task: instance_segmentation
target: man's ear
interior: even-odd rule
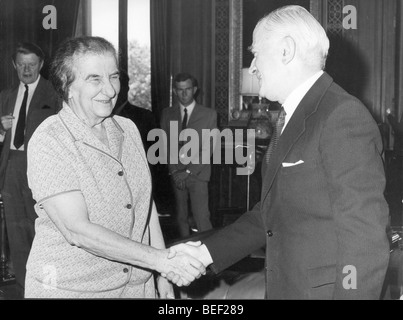
[[[12,59],[12,63],[14,68],[17,70],[17,67],[15,63],[14,59]]]
[[[44,60],[43,59],[40,63],[39,71],[41,71],[42,68],[44,64]]]
[[[283,38],[281,43],[282,47],[282,61],[284,64],[288,64],[295,58],[296,50],[296,43],[294,39],[290,36],[287,36]]]
[[[198,89],[198,87],[193,87],[193,95],[195,95]]]

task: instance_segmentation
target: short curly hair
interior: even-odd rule
[[[50,79],[55,90],[63,99],[66,103],[68,99],[69,88],[75,79],[74,65],[77,58],[81,57],[88,54],[94,54],[98,55],[108,53],[113,55],[116,59],[117,66],[118,64],[118,57],[117,52],[113,45],[108,41],[101,37],[84,36],[67,39],[60,44],[50,64]]]

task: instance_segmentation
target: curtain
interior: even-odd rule
[[[213,63],[212,44],[214,40],[213,36],[212,15],[212,7],[213,1],[209,0],[174,0],[172,3],[176,15],[172,17],[172,43],[171,66],[173,75],[179,72],[187,72],[193,74],[199,82],[199,91],[197,97],[197,101],[207,107],[212,107],[211,94]]]
[[[74,36],[90,36],[92,33],[92,26],[91,28],[92,22],[91,12],[92,8],[91,1],[89,0],[79,0],[78,8],[77,10],[76,23],[74,32]]]
[[[214,100],[211,96],[214,92],[214,55],[213,50],[214,36],[214,0],[151,0],[151,61],[153,110],[158,117],[162,109],[170,106],[171,96],[171,77],[180,72],[189,72],[198,80],[199,86],[197,101],[205,106],[214,108]]]
[[[18,80],[12,65],[11,57],[16,44],[21,41],[33,42],[40,46],[45,54],[45,63],[41,73],[44,77],[48,77],[48,67],[49,61],[58,44],[67,37],[74,36],[79,4],[80,0],[71,0],[67,1],[63,0],[1,0],[0,3],[0,44],[1,48],[0,55],[1,74],[0,81],[0,90],[17,83]],[[45,29],[42,23],[47,14],[42,12],[45,5],[53,5],[57,11],[57,29]]]
[[[170,101],[170,49],[169,45],[170,41],[170,34],[168,28],[168,23],[170,15],[170,8],[169,3],[173,0],[150,0],[150,15],[151,51],[151,82],[152,110],[156,118],[158,124],[159,122],[159,117],[162,109],[170,105]]]

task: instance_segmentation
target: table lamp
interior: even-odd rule
[[[262,102],[262,98],[259,96],[260,86],[259,80],[255,74],[250,74],[248,68],[244,68],[242,71],[242,81],[241,92],[243,104],[243,110],[247,110],[251,114],[249,124],[249,128],[255,129],[256,134],[256,138],[261,139],[267,139],[270,137],[271,133],[270,119],[269,104]]]

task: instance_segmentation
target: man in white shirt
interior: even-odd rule
[[[203,154],[207,153],[209,159],[213,151],[208,144],[204,144],[202,130],[214,130],[217,126],[217,114],[215,110],[201,105],[196,102],[194,98],[198,89],[196,80],[192,75],[185,73],[179,73],[174,78],[173,82],[174,86],[173,91],[178,101],[173,107],[163,109],[161,117],[161,127],[166,133],[170,142],[171,136],[178,137],[181,130],[190,129],[197,133],[199,140],[196,148],[198,153],[192,157],[190,163],[186,163],[180,155],[178,155],[179,159],[174,163],[168,155],[168,169],[171,176],[175,196],[176,208],[176,217],[180,236],[183,237],[189,236],[192,227],[189,219],[188,204],[189,198],[194,220],[198,231],[206,231],[212,228],[210,217],[208,194],[208,184],[211,173],[211,167],[210,163],[203,163]],[[180,151],[184,143],[183,141],[179,141],[176,150]],[[166,153],[169,155],[172,147],[170,145]]]
[[[37,216],[34,209],[34,201],[27,182],[26,171],[26,151],[29,140],[38,125],[49,116],[58,112],[60,101],[50,82],[39,75],[44,63],[44,53],[37,45],[30,43],[20,43],[16,47],[12,62],[18,76],[19,84],[13,88],[0,91],[0,114],[1,124],[0,129],[4,136],[3,146],[0,163],[0,189],[4,204],[7,232],[11,258],[16,280],[18,297],[23,298],[25,277],[25,267],[34,235],[34,223]]]
[[[266,299],[379,299],[389,260],[389,244],[386,233],[389,211],[384,195],[385,177],[381,154],[383,149],[381,137],[375,121],[364,105],[337,85],[324,69],[329,47],[329,41],[323,28],[308,11],[299,6],[286,6],[273,12],[261,19],[254,30],[252,49],[255,57],[249,70],[260,79],[260,95],[283,105],[286,117],[280,117],[284,126],[279,129],[276,146],[262,166],[262,189],[260,202],[231,225],[204,239],[204,244],[190,243],[194,246],[182,244],[172,248],[172,254],[181,250],[191,252],[215,272],[221,271],[262,247],[266,246]]]

